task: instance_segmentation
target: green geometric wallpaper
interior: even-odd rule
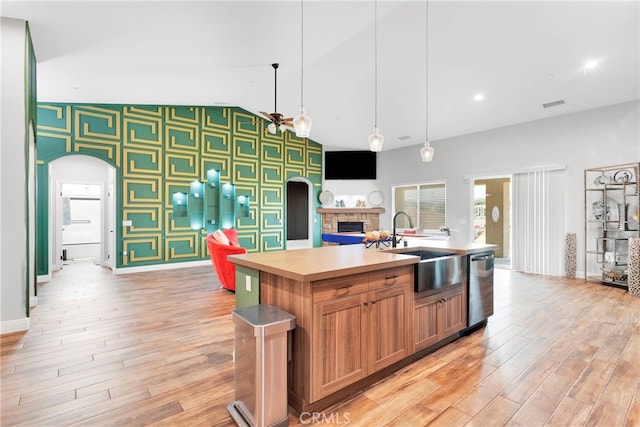
[[[66,155],[81,154],[94,156],[116,167],[117,183],[116,225],[128,220],[133,222],[133,227],[116,227],[116,267],[126,267],[209,259],[206,244],[206,235],[219,227],[234,227],[238,229],[239,243],[251,253],[285,249],[285,197],[286,181],[295,177],[304,177],[313,184],[313,194],[318,194],[321,186],[322,146],[306,138],[299,138],[289,131],[273,135],[267,132],[264,120],[240,108],[187,106],[104,105],[40,103],[38,107],[38,188],[48,188],[48,162]],[[188,217],[175,214],[171,196],[178,192],[190,194],[194,181],[206,187],[210,170],[218,170],[219,184],[233,183],[235,197],[244,196],[248,202],[241,214],[235,214],[225,223],[207,223],[195,231]],[[38,191],[39,204],[38,221],[47,230],[47,191]],[[45,237],[38,240],[38,260],[46,260],[48,244]],[[314,222],[314,246],[320,246],[320,220]],[[39,274],[46,274],[48,267],[45,262],[38,264]]]

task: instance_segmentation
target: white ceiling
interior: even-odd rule
[[[425,1],[378,1],[378,125],[385,138],[384,150],[424,143],[426,99],[429,107],[428,124],[430,141],[639,99],[640,1],[465,1],[428,1],[428,98],[425,93],[427,46]],[[297,116],[300,107],[301,1],[119,1],[1,1],[1,15],[29,21],[38,63],[38,101],[61,102],[239,106],[256,113],[260,111],[274,112],[274,76],[271,63],[278,62],[278,111],[286,116]],[[374,124],[374,3],[370,1],[338,1],[304,0],[304,105],[313,122],[310,138],[327,146],[365,150]],[[545,110],[541,104],[564,98],[567,104]],[[584,64],[594,58],[600,64],[585,73]],[[485,94],[483,102],[473,101],[477,91]]]

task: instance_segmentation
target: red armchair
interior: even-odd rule
[[[212,263],[222,287],[235,292],[235,265],[227,260],[227,255],[242,254],[247,252],[245,248],[238,246],[237,229],[228,229],[226,230],[217,230],[207,236],[207,244]]]

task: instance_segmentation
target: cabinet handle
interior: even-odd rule
[[[352,284],[348,283],[337,287],[336,286],[336,290],[344,289],[348,289],[353,286]]]
[[[364,304],[363,302],[364,306],[368,306],[368,302],[364,302]]]
[[[371,303],[374,304],[376,303],[376,300],[372,300]]]
[[[386,280],[396,279],[398,276],[399,275],[394,275],[392,276],[386,276],[385,279]]]

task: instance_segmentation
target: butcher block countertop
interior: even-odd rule
[[[472,243],[467,243],[447,241],[421,241],[416,239],[410,242],[408,247],[403,246],[393,249],[377,250],[373,248],[366,249],[363,245],[326,246],[322,247],[281,251],[241,254],[228,256],[229,261],[238,265],[253,269],[270,273],[301,282],[309,282],[353,274],[390,268],[419,263],[419,257],[410,255],[404,255],[400,252],[421,249],[460,254],[469,254],[493,250],[498,246]]]
[[[301,282],[308,282],[400,266],[414,264],[419,261],[419,257],[369,249],[365,249],[363,245],[344,245],[342,246],[332,246],[271,252],[252,253],[228,256],[229,261],[238,265],[270,273]]]

